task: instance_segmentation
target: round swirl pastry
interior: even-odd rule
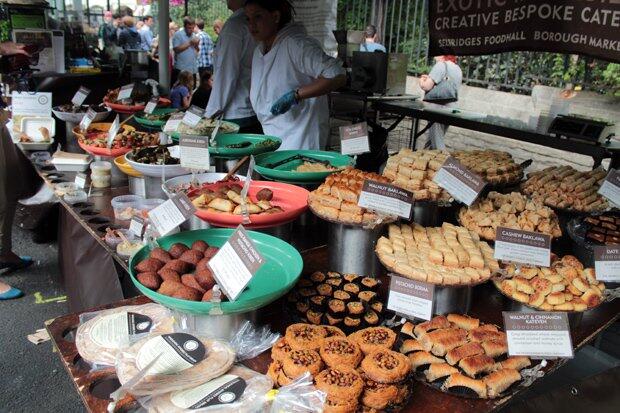
[[[293,350],[286,355],[282,362],[283,366],[283,370],[286,375],[291,378],[294,379],[308,372],[313,376],[317,375],[323,369],[323,362],[318,352],[311,350]]]
[[[361,401],[363,405],[371,409],[382,410],[386,409],[397,397],[399,393],[399,389],[396,385],[392,384],[379,383],[369,378],[365,372],[360,369],[359,371],[364,383],[364,391],[362,395]]]
[[[327,368],[315,377],[316,388],[327,393],[328,398],[340,400],[357,400],[363,391],[364,382],[358,372],[354,370],[344,369]]]
[[[391,330],[384,327],[370,327],[356,332],[350,335],[349,339],[357,343],[360,347],[363,353],[367,354],[375,350],[382,349],[391,349],[396,341],[397,335]]]
[[[411,369],[411,364],[408,358],[404,355],[394,351],[384,349],[380,349],[374,351],[366,356],[362,362],[361,366],[366,375],[371,379],[379,383],[395,383],[404,380]]]
[[[345,338],[339,337],[332,337],[324,340],[323,344],[320,349],[320,354],[327,366],[335,368],[342,366],[349,366],[353,368],[359,364],[363,357],[361,350],[357,344]]]
[[[283,336],[273,346],[271,352],[271,356],[273,360],[282,361],[286,356],[286,355],[292,351],[292,349]]]
[[[318,350],[320,347],[327,333],[323,327],[300,323],[296,323],[288,327],[285,334],[285,338],[290,347],[294,350]]]

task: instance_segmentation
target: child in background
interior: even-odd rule
[[[205,109],[208,103],[210,96],[212,88],[212,77],[211,73],[205,71],[200,77],[200,83],[198,87],[194,92],[191,100],[191,104],[199,107]]]
[[[173,87],[170,93],[172,108],[179,109],[185,109],[189,108],[191,99],[191,92],[194,87],[194,75],[188,71],[181,71],[176,82]]]

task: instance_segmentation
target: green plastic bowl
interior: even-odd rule
[[[220,304],[223,314],[245,313],[264,307],[287,293],[296,283],[301,273],[303,266],[303,259],[297,250],[289,244],[275,237],[255,231],[247,231],[249,236],[265,259],[265,263],[254,276],[247,287],[234,302],[225,301]],[[151,249],[146,245],[130,259],[129,265],[131,279],[139,291],[152,300],[166,307],[188,313],[208,315],[214,305],[208,302],[197,302],[179,299],[160,294],[142,285],[136,278],[134,267],[141,261],[148,257]],[[209,229],[183,232],[158,239],[158,243],[162,248],[167,249],[173,244],[179,242],[190,246],[195,240],[204,240],[211,246],[221,247],[233,233],[234,229]]]
[[[239,131],[240,127],[239,125],[233,122],[227,121],[222,121],[222,125],[227,125],[231,132],[224,132],[224,129],[220,128],[217,135],[222,135],[235,134]],[[177,132],[166,132],[171,138],[174,142],[178,143],[181,133]],[[206,135],[198,135],[186,134],[184,135],[199,136],[206,136],[210,137],[212,132],[214,128],[208,128]]]
[[[145,114],[144,112],[140,112],[134,116],[135,121],[142,126],[151,129],[157,129],[161,130],[167,121],[163,120],[159,120],[153,121],[154,120],[149,120],[143,117]],[[180,111],[178,109],[168,108],[157,108],[153,110],[153,114],[159,115],[177,112]]]
[[[257,134],[246,134],[232,133],[230,134],[218,134],[216,138],[216,146],[209,146],[209,151],[212,157],[227,159],[237,159],[251,155],[256,155],[277,150],[282,143],[281,139],[273,136]],[[242,148],[226,148],[227,145],[243,143],[244,142],[250,142],[249,146]],[[273,145],[260,145],[268,140],[273,140]],[[171,134],[173,141],[178,142],[178,134]]]
[[[262,154],[255,157],[256,164],[255,169],[258,173],[267,179],[282,182],[294,184],[315,184],[323,182],[327,176],[338,171],[324,172],[299,172],[293,171],[303,163],[303,160],[295,160],[272,168],[268,166],[274,164],[292,157],[296,155],[301,155],[323,161],[327,161],[333,166],[337,168],[344,168],[355,164],[354,158],[335,152],[307,150],[288,150]]]

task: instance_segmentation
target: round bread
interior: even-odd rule
[[[190,337],[195,340],[199,340],[203,344],[205,351],[204,357],[193,365],[180,367],[179,364],[171,364],[170,357],[183,361],[175,352],[171,345],[165,344],[163,335],[153,335],[139,341],[126,350],[121,352],[116,361],[116,370],[119,381],[123,385],[135,377],[154,360],[158,352],[165,352],[166,357],[161,356],[142,379],[129,390],[132,395],[137,396],[159,395],[188,388],[197,386],[220,376],[230,369],[235,359],[235,352],[229,345],[221,341],[199,337]],[[185,364],[189,364],[186,360]]]
[[[77,329],[75,341],[78,352],[83,360],[91,364],[104,365],[114,365],[117,355],[125,348],[129,347],[131,343],[127,331],[119,329],[127,325],[127,313],[139,314],[150,318],[152,322],[150,332],[169,333],[173,331],[173,320],[169,311],[159,304],[150,303],[145,305],[120,307],[112,309],[100,311],[92,318],[82,323]],[[149,332],[145,330],[144,334]]]
[[[242,379],[246,382],[246,387],[240,398],[232,403],[198,408],[200,412],[219,413],[248,413],[256,411],[256,406],[262,403],[262,398],[273,388],[273,382],[269,377],[256,372],[248,368],[238,365],[234,365],[225,375],[225,377],[215,379],[211,381],[211,386],[215,380],[226,381],[233,378],[227,376],[236,376]],[[195,411],[184,406],[192,406],[191,402],[197,403],[197,399],[208,395],[200,392],[200,388],[209,384],[205,383],[187,390],[169,393],[164,395],[155,397],[149,405],[149,412],[156,413],[181,413]],[[186,397],[190,391],[193,397]]]

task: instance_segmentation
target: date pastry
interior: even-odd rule
[[[348,366],[353,368],[357,367],[363,357],[362,351],[356,343],[342,337],[332,337],[324,340],[320,350],[320,354],[323,360],[328,367],[337,368],[343,366]]]
[[[370,353],[362,360],[361,367],[365,374],[371,379],[379,383],[394,383],[403,381],[412,368],[408,359],[405,355],[394,351],[383,349],[379,349]]]

